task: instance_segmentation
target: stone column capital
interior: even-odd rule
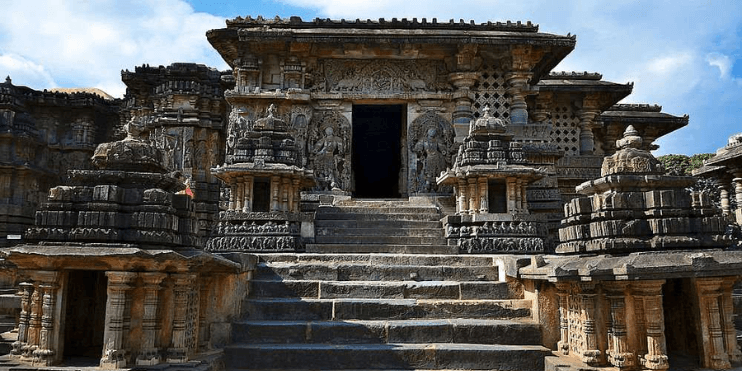
[[[637,296],[651,296],[662,295],[662,287],[666,280],[643,280],[641,281],[635,281],[630,284],[632,292]]]
[[[159,272],[143,272],[138,274],[142,279],[144,284],[148,286],[152,286],[159,285],[163,279],[167,277],[167,273]]]

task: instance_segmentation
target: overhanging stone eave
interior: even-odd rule
[[[521,268],[519,274],[521,278],[559,282],[577,281],[581,282],[598,281],[617,281],[650,280],[684,278],[715,277],[742,276],[742,251],[711,249],[709,250],[686,250],[639,252],[617,257],[607,255],[591,256],[544,256],[546,264],[537,268],[532,265]]]
[[[721,151],[717,151],[717,154],[705,161],[705,165],[714,166],[723,166],[728,167],[735,163],[742,163],[742,145],[734,147]]]
[[[538,86],[540,92],[552,92],[558,95],[566,94],[589,97],[592,94],[601,95],[602,99],[599,100],[597,109],[601,111],[606,110],[631,94],[633,90],[633,84],[620,84],[608,82],[602,82],[601,84],[589,83],[591,80],[569,80],[574,82],[574,84],[566,84],[562,85],[552,84],[545,85],[540,83]]]
[[[576,187],[576,192],[587,195],[595,193],[600,193],[610,189],[620,189],[628,187],[647,190],[656,189],[664,187],[690,187],[695,181],[691,176],[667,176],[655,174],[611,174],[597,179],[588,181],[581,184]]]
[[[229,260],[223,257],[197,250],[176,251],[169,249],[144,249],[128,244],[102,244],[51,243],[47,244],[26,244],[0,250],[6,260],[16,265],[19,269],[38,270],[105,270],[128,271],[155,271],[178,272],[196,271],[216,273],[238,273],[241,269],[240,263]]]
[[[505,168],[496,168],[495,165],[474,165],[450,170],[437,178],[437,184],[455,184],[460,179],[472,177],[494,179],[504,179],[510,177],[516,177],[527,180],[529,182],[543,178],[546,174],[538,169],[522,166],[507,165]]]

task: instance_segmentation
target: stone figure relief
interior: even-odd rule
[[[350,183],[350,158],[351,154],[349,141],[350,137],[350,122],[338,112],[332,111],[322,115],[317,119],[312,121],[317,123],[311,127],[308,148],[310,155],[310,167],[314,170],[317,181],[317,189],[325,191],[332,190],[339,190],[348,191]]]
[[[291,124],[289,132],[294,139],[297,147],[297,152],[299,156],[299,164],[303,167],[307,167],[307,150],[306,146],[309,126],[312,116],[312,108],[309,106],[293,106],[291,110]]]
[[[249,119],[250,116],[244,107],[233,107],[230,111],[228,123],[227,138],[226,142],[227,146],[227,154],[232,155],[240,139],[244,137],[245,133],[251,131],[253,126],[254,120]]]
[[[405,93],[423,91],[430,91],[451,90],[446,78],[441,78],[441,75],[445,75],[445,67],[441,61],[429,61],[377,60],[373,61],[361,60],[327,60],[323,62],[325,75],[314,73],[314,86],[312,90],[357,93]]]
[[[443,171],[451,165],[451,159],[454,154],[453,147],[454,132],[450,123],[433,111],[428,111],[413,121],[409,129],[408,138],[410,145],[409,191],[413,193],[428,193],[442,191],[436,183],[436,177]]]

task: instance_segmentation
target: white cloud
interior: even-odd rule
[[[647,65],[647,72],[655,74],[670,75],[675,73],[682,68],[688,65],[692,58],[690,54],[685,52],[677,54],[651,59]]]
[[[714,66],[718,68],[720,72],[720,78],[726,79],[730,77],[730,73],[733,65],[733,62],[729,56],[719,53],[709,53],[706,57],[706,61],[710,66]]]
[[[15,85],[24,85],[43,86],[48,88],[52,88],[57,86],[53,78],[43,66],[35,63],[26,59],[21,56],[9,53],[0,52],[0,73],[4,74],[0,78],[4,80],[6,76],[11,77],[15,80]]]
[[[62,87],[91,86],[102,88],[112,95],[121,97],[126,89],[120,79],[120,71],[142,64],[163,65],[182,61],[202,63],[223,69],[227,66],[208,43],[205,36],[206,30],[224,27],[224,19],[204,13],[195,13],[189,5],[179,0],[145,1],[97,1],[69,0],[65,1],[17,1],[4,4],[4,14],[11,15],[0,18],[0,50],[12,51],[15,59],[20,59],[37,66],[43,66],[47,79],[36,78],[25,81],[27,75],[17,69],[7,69],[14,82],[40,89],[52,87],[55,83]],[[0,68],[0,73],[5,72],[6,67],[4,63]]]
[[[739,130],[736,118],[742,115],[742,83],[731,75],[736,56],[742,55],[742,2],[733,0],[703,1],[643,1],[601,2],[574,0],[564,2],[479,0],[467,1],[433,0],[272,0],[311,9],[311,16],[349,19],[436,18],[441,22],[473,19],[477,22],[514,20],[529,21],[539,24],[541,33],[578,34],[576,49],[558,66],[557,70],[595,71],[603,74],[604,79],[621,83],[635,81],[634,92],[626,101],[662,104],[666,112],[678,115],[691,114],[691,125],[662,141],[663,150],[685,153],[709,152],[726,143],[726,137]],[[227,66],[208,43],[204,35],[208,29],[225,27],[224,18],[196,12],[182,0],[30,0],[3,2],[4,17],[0,17],[0,79],[9,73],[15,83],[39,89],[53,87],[92,86],[101,88],[116,96],[123,95],[124,86],[120,81],[120,70],[143,64],[165,65],[178,61],[202,63],[222,69]],[[245,9],[254,16],[261,14],[269,0],[246,2]],[[694,136],[705,137],[702,141],[687,139]]]

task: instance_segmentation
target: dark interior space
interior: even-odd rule
[[[507,208],[506,185],[504,180],[490,180],[488,184],[488,193],[489,213],[507,213]]]
[[[665,321],[665,335],[668,355],[671,369],[683,369],[687,367],[699,365],[699,352],[698,339],[695,325],[700,319],[694,318],[693,309],[694,304],[690,293],[694,292],[690,279],[668,279],[663,286],[663,305]]]
[[[269,179],[255,179],[253,187],[253,198],[252,211],[259,212],[268,212],[270,207],[270,183]]]
[[[100,358],[102,354],[103,339],[105,322],[105,315],[107,295],[107,279],[103,271],[95,271],[73,270],[68,273],[68,283],[65,313],[64,352],[64,357],[85,357]]]
[[[404,106],[400,105],[354,105],[352,118],[353,126],[352,161],[355,183],[355,197],[362,198],[400,198],[399,181],[399,175],[401,163],[401,134]]]

